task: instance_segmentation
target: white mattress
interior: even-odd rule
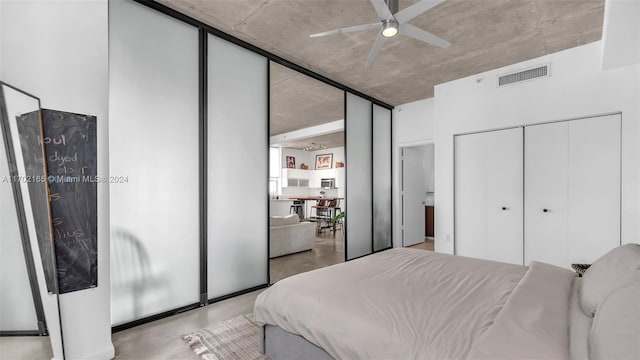
[[[512,355],[513,349],[502,339],[496,338],[515,330],[518,336],[526,336],[519,342],[528,343],[526,357],[535,357],[536,342],[547,343],[537,357],[568,358],[568,306],[573,272],[544,264],[528,267],[434,253],[422,250],[406,249],[392,249],[356,260],[302,274],[280,281],[259,296],[255,305],[256,320],[261,323],[275,325],[289,332],[300,335],[322,348],[337,359],[432,359],[476,357],[481,358],[492,352],[498,357]],[[540,335],[530,336],[522,326],[535,326]],[[514,304],[508,307],[510,316],[498,317],[511,298]],[[522,311],[529,315],[518,319],[517,314]],[[532,269],[537,269],[533,275],[524,276]],[[564,320],[555,319],[565,311]],[[519,294],[513,301],[514,290]],[[533,313],[527,311],[533,305]]]

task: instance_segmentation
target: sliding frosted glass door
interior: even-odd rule
[[[214,299],[268,283],[268,135],[268,62],[266,58],[209,34],[208,41],[208,165],[208,297]]]
[[[348,208],[346,219],[346,256],[348,260],[363,256],[373,252],[372,234],[372,106],[371,102],[350,93],[346,93],[346,117],[345,121],[346,141],[346,178],[347,186],[346,201]]]
[[[198,29],[131,1],[111,1],[109,6],[110,68],[110,113],[109,126],[110,174],[121,178],[123,182],[110,185],[111,247],[112,323],[118,324],[199,302],[199,245],[200,233],[199,190]]]
[[[373,107],[373,250],[377,251],[392,247],[391,214],[392,205],[391,202],[391,184],[392,180],[391,167],[391,111],[387,109],[374,104]]]

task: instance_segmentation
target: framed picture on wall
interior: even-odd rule
[[[316,155],[316,162],[315,169],[328,169],[332,168],[333,158],[333,154],[324,154],[320,155]]]
[[[296,168],[295,163],[295,157],[291,156],[286,156],[286,158],[287,168],[291,168],[295,169]]]

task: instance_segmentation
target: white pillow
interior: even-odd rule
[[[630,285],[616,290],[607,297],[599,306],[594,319],[589,337],[589,359],[640,359],[640,282],[635,282]]]
[[[581,299],[581,306],[586,315],[592,316],[595,313],[598,306],[605,298],[615,290],[636,281],[640,280],[640,244],[626,244],[612,250],[594,262],[584,274]]]

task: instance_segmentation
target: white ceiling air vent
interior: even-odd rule
[[[517,72],[501,75],[498,76],[498,86],[502,86],[517,83],[542,77],[546,77],[550,76],[550,64],[544,64],[546,65],[538,66]]]

